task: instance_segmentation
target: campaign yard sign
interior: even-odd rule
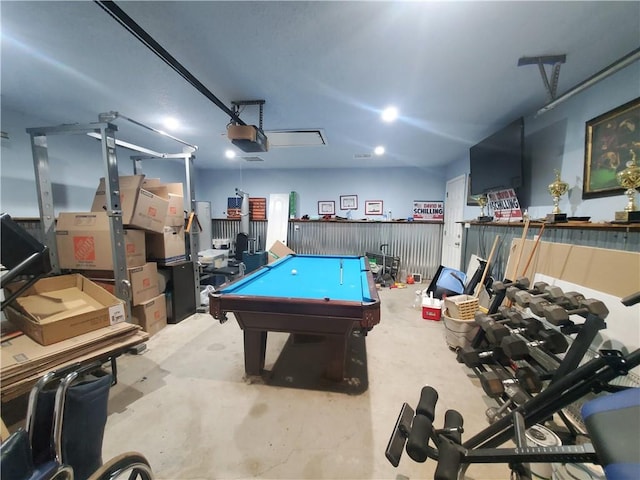
[[[521,221],[523,217],[517,197],[513,189],[505,189],[487,193],[488,206],[493,213],[496,222],[516,222]]]
[[[413,210],[413,220],[444,221],[444,201],[431,201],[415,200]]]

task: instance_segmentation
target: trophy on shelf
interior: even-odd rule
[[[567,216],[565,213],[561,213],[559,206],[559,198],[568,191],[569,185],[565,182],[561,180],[559,170],[555,169],[555,181],[548,185],[548,190],[552,197],[554,207],[551,213],[546,215],[546,221],[552,223],[567,222]]]
[[[474,197],[476,201],[477,201],[481,208],[481,215],[476,220],[483,223],[492,221],[493,217],[485,214],[485,208],[488,203],[487,194],[482,194]]]
[[[635,223],[640,222],[640,211],[635,203],[636,190],[640,185],[640,168],[636,162],[636,154],[634,150],[630,150],[631,160],[626,163],[626,168],[617,174],[616,178],[619,184],[626,189],[625,194],[628,198],[628,202],[623,211],[615,212],[615,222],[622,223]]]

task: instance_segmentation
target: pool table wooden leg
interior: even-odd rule
[[[260,375],[264,368],[265,362],[267,331],[246,329],[244,331],[244,343],[245,371],[247,375]]]
[[[348,337],[344,335],[327,335],[326,340],[329,356],[325,376],[331,380],[340,382],[344,380],[347,346]]]

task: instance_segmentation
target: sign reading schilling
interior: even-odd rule
[[[413,215],[413,220],[444,221],[444,201],[426,201],[414,200]]]

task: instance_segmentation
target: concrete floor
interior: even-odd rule
[[[415,463],[405,453],[397,469],[385,459],[385,449],[403,401],[416,406],[422,386],[431,384],[439,393],[435,426],[442,427],[444,411],[456,408],[465,418],[465,439],[487,426],[484,411],[493,404],[484,394],[473,374],[455,360],[455,355],[444,341],[444,323],[423,320],[419,310],[412,307],[416,290],[424,284],[406,288],[381,290],[382,320],[366,337],[365,392],[348,383],[342,392],[325,385],[318,388],[296,388],[296,379],[285,375],[284,380],[293,383],[291,387],[274,386],[261,378],[245,378],[243,358],[243,333],[232,316],[226,324],[220,324],[207,314],[197,314],[176,325],[170,325],[151,339],[146,352],[138,356],[127,355],[118,359],[119,383],[111,390],[110,409],[103,449],[105,461],[128,450],[139,451],[147,457],[157,479],[397,479],[431,479],[437,462]],[[505,465],[476,465],[467,470],[467,478],[476,480],[510,478]],[[267,346],[266,370],[272,369],[289,336],[269,333]]]

